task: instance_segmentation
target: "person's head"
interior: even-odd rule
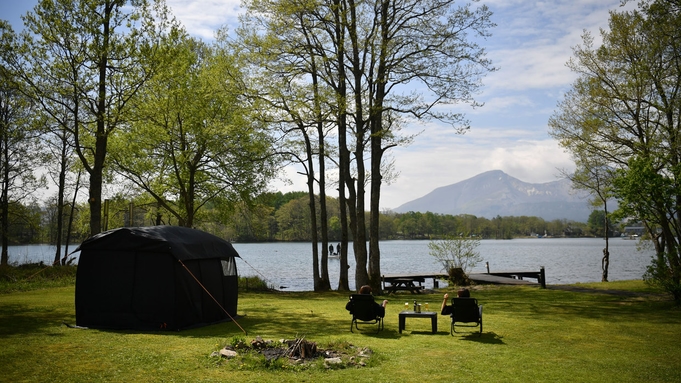
[[[460,297],[470,297],[470,292],[469,290],[464,288],[457,291],[457,296]]]
[[[365,285],[361,287],[359,291],[359,294],[371,294],[372,292],[372,290],[370,286],[369,285]]]

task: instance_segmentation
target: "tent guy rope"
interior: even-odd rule
[[[245,260],[242,258],[238,258],[240,259],[238,260],[243,262],[256,272],[256,273],[260,275],[264,281],[270,284],[270,286],[274,286],[273,282],[268,278],[264,276],[261,272],[250,264]],[[284,286],[280,286],[280,288],[285,288]]]
[[[247,336],[246,330],[237,322],[235,318],[231,316],[228,312],[217,300],[199,280],[179,258],[178,261],[183,267],[193,278],[199,285],[222,310]]]

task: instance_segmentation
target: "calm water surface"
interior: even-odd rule
[[[587,238],[573,239],[553,238],[533,239],[483,240],[478,248],[483,260],[472,272],[485,272],[485,262],[489,263],[491,270],[537,270],[544,265],[548,284],[565,284],[581,282],[596,282],[601,280],[601,258],[605,243],[603,239]],[[241,276],[259,276],[275,287],[284,287],[289,291],[313,291],[312,272],[312,252],[310,243],[260,243],[256,244],[234,243],[235,248],[243,259],[236,261]],[[429,253],[426,241],[381,241],[381,274],[418,273],[441,272],[441,267]],[[617,238],[609,240],[610,254],[609,280],[640,279],[654,254],[652,249],[640,251],[636,248],[639,241]],[[54,256],[55,247],[44,245],[10,246],[10,263],[44,262],[50,265]],[[338,259],[329,259],[329,273],[333,289],[338,286],[339,264]],[[350,286],[354,290],[354,257],[351,251],[349,272]],[[428,280],[425,286],[432,287],[432,281]],[[77,247],[72,245],[69,252]]]

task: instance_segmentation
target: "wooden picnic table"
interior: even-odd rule
[[[395,293],[400,290],[405,291],[411,291],[411,293],[420,293],[424,288],[423,283],[425,282],[425,278],[421,276],[400,276],[396,277],[382,276],[383,284],[383,288],[388,294]]]

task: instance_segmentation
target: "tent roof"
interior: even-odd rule
[[[75,251],[81,250],[128,250],[158,252],[168,252],[179,260],[188,260],[214,258],[221,258],[240,257],[229,241],[199,230],[176,226],[152,226],[150,227],[128,227],[111,230],[97,234],[85,240]]]

